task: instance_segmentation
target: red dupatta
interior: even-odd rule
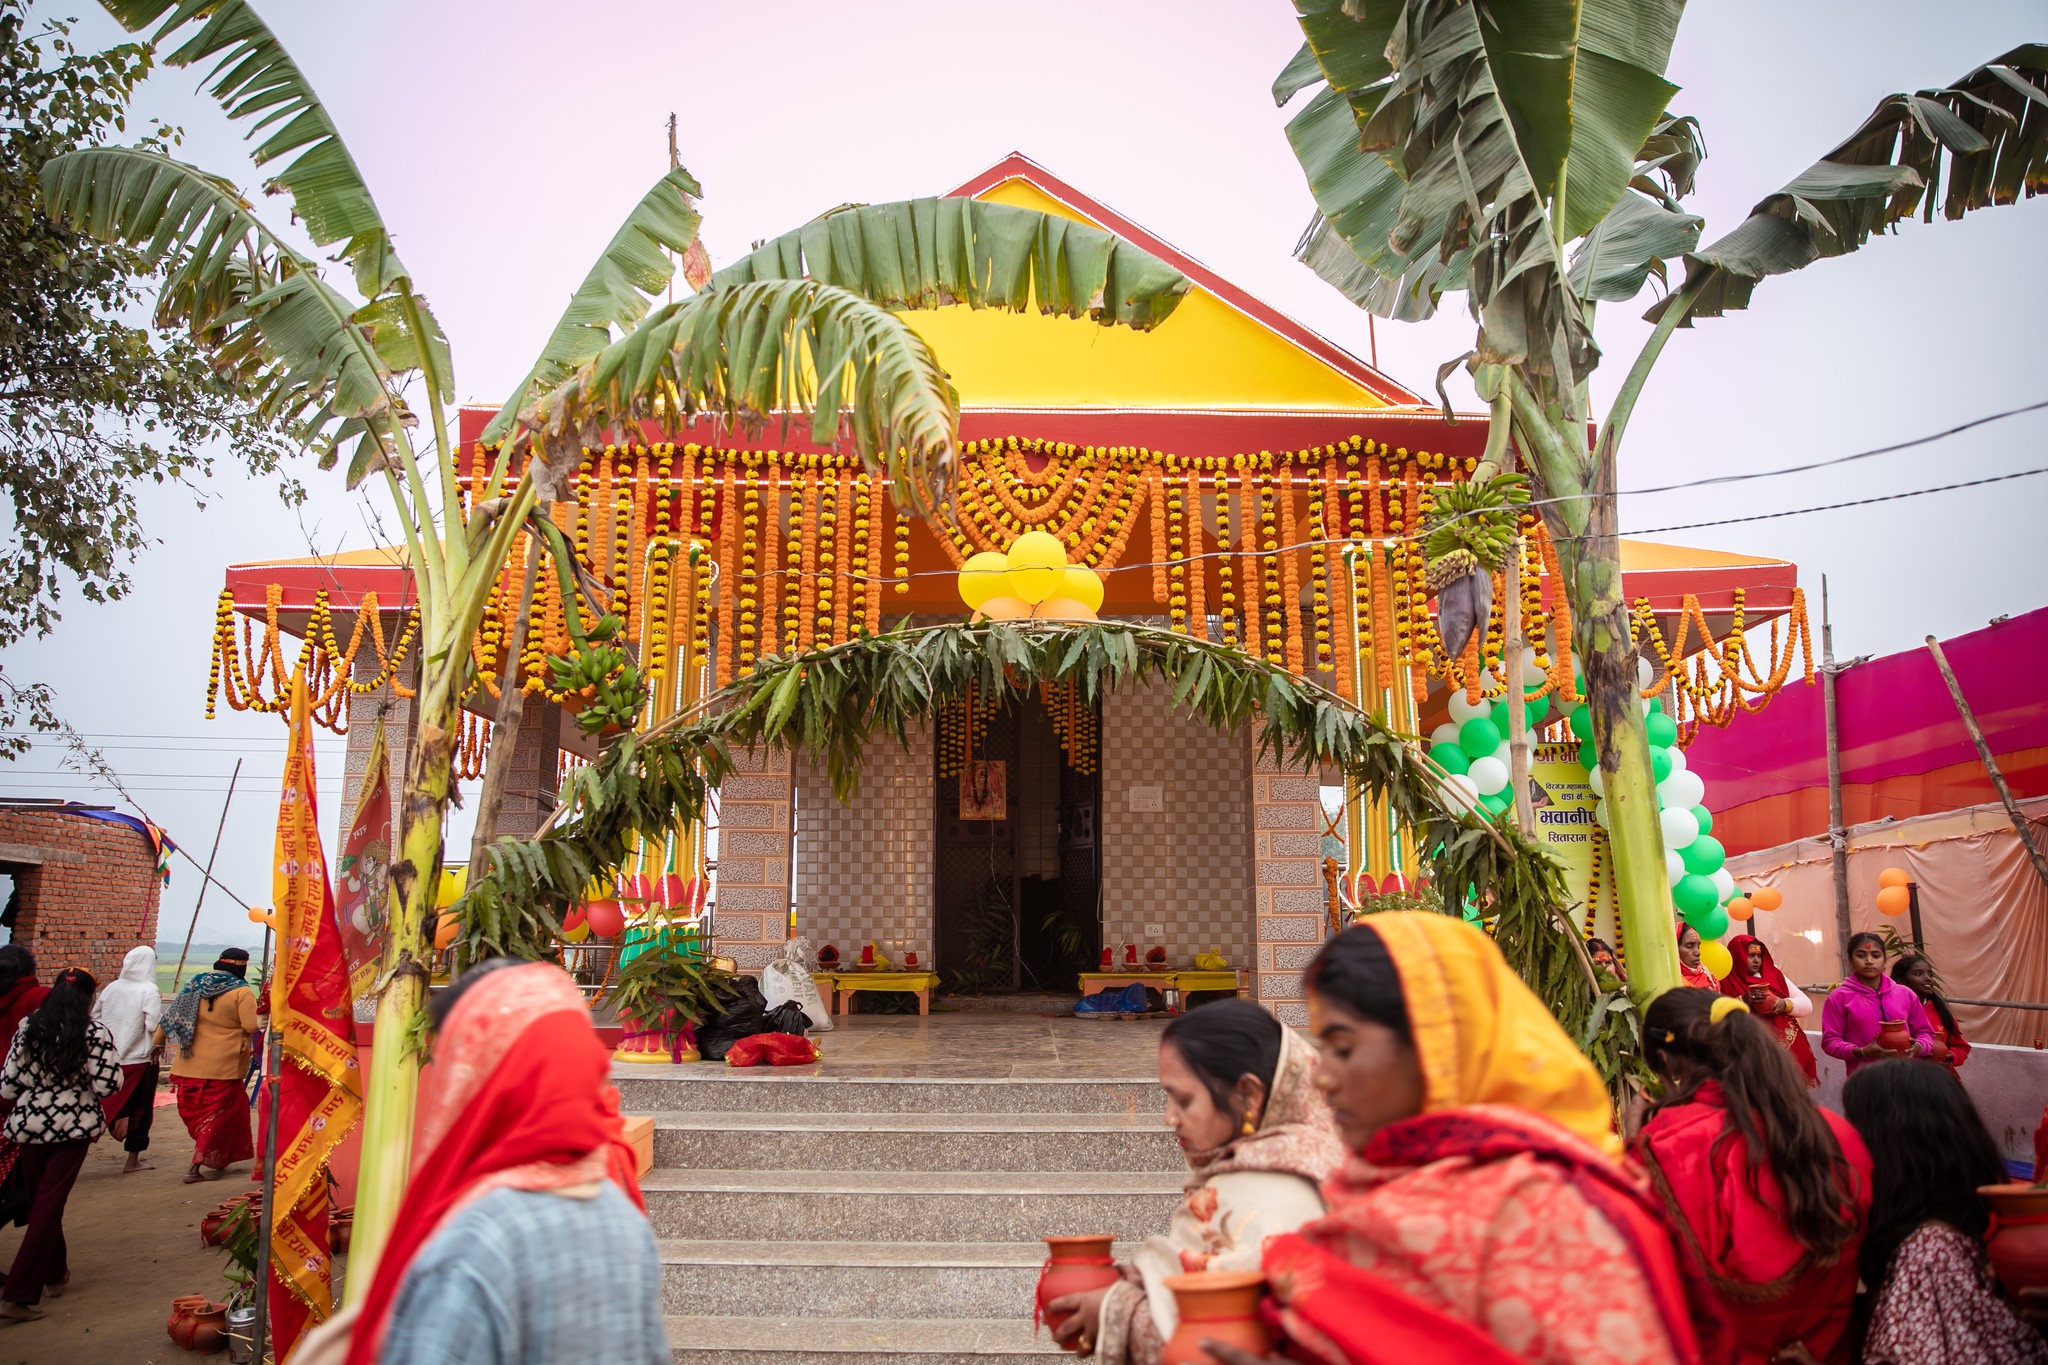
[[[1622,1240],[1646,1281],[1658,1318],[1677,1358],[1689,1362],[1728,1359],[1732,1346],[1725,1321],[1699,1269],[1678,1253],[1666,1214],[1655,1197],[1588,1144],[1539,1116],[1500,1106],[1487,1105],[1437,1111],[1389,1125],[1374,1136],[1361,1154],[1365,1167],[1391,1179],[1361,1181],[1354,1163],[1324,1188],[1330,1211],[1324,1218],[1267,1242],[1263,1264],[1279,1304],[1278,1323],[1289,1338],[1312,1357],[1363,1365],[1441,1358],[1487,1363],[1519,1360],[1479,1326],[1425,1303],[1352,1263],[1348,1250],[1353,1240],[1375,1235],[1365,1207],[1401,1184],[1401,1172],[1458,1157],[1475,1167],[1526,1154],[1552,1169]],[[1568,1267],[1559,1267],[1559,1293],[1569,1282]]]
[[[1728,941],[1727,946],[1733,959],[1733,966],[1729,974],[1720,984],[1721,993],[1740,999],[1752,988],[1761,987],[1779,998],[1790,1000],[1793,994],[1786,978],[1776,965],[1768,947],[1753,935],[1743,934]],[[1793,1015],[1760,1016],[1760,1021],[1775,1033],[1801,1069],[1810,1088],[1818,1085],[1817,1062],[1803,1028]],[[1761,951],[1761,968],[1754,976],[1749,971],[1748,950],[1752,945]]]
[[[608,1081],[609,1055],[592,1028],[580,991],[561,969],[546,962],[496,970],[477,982],[453,1008],[434,1046],[432,1062],[438,1086],[419,1133],[424,1159],[417,1163],[351,1337],[348,1365],[373,1365],[406,1273],[414,1258],[448,1219],[481,1196],[501,1188],[550,1191],[609,1178],[645,1209],[637,1184],[634,1153],[621,1134],[617,1092]]]

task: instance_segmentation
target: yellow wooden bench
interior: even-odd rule
[[[828,982],[836,997],[835,1013],[843,1015],[855,1012],[856,1004],[853,998],[858,991],[880,991],[913,994],[917,996],[920,1016],[929,1015],[930,995],[939,983],[938,974],[928,971],[878,971],[837,970],[830,972],[812,974],[822,989]]]

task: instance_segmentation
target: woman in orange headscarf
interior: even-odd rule
[[[1620,1164],[1608,1097],[1596,1072],[1482,932],[1448,916],[1382,912],[1328,942],[1305,973],[1310,1026],[1324,1051],[1317,1075],[1351,1159],[1325,1186],[1326,1217],[1267,1243],[1264,1266],[1293,1359],[1356,1365],[1433,1360],[1647,1365],[1727,1359],[1727,1331],[1704,1283],[1680,1252],[1663,1210],[1641,1177]],[[1244,1353],[1211,1349],[1218,1357],[1243,1365]]]
[[[609,1081],[609,1060],[576,984],[556,965],[496,960],[475,966],[434,1008],[442,1016],[431,1052],[432,1083],[419,1131],[419,1159],[364,1297],[302,1344],[296,1365],[405,1365],[454,1359],[512,1365],[576,1358],[643,1365],[670,1360],[659,1304],[660,1263],[637,1184],[634,1154],[622,1136],[616,1093]]]

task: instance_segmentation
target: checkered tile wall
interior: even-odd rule
[[[871,739],[859,790],[849,805],[838,803],[822,765],[799,763],[795,776],[797,841],[795,897],[798,933],[811,939],[814,947],[834,944],[845,959],[857,956],[860,946],[872,939],[899,966],[907,949],[917,951],[921,966],[933,961],[934,773],[933,732],[929,725],[914,728],[907,753],[891,736]]]
[[[1244,732],[1215,732],[1195,717],[1172,709],[1170,693],[1161,686],[1117,691],[1105,697],[1102,731],[1103,813],[1101,823],[1105,945],[1136,943],[1142,952],[1156,942],[1145,934],[1146,924],[1162,925],[1169,964],[1191,967],[1196,952],[1218,947],[1235,967],[1251,966],[1254,937],[1250,748]],[[1162,811],[1132,811],[1132,786],[1160,787]]]

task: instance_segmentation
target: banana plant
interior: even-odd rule
[[[1853,251],[1918,211],[1929,221],[2034,195],[2048,183],[2048,46],[2019,46],[1946,86],[1890,95],[1851,134],[1717,241],[1699,245],[1703,220],[1682,207],[1705,153],[1696,122],[1671,111],[1677,89],[1665,76],[1684,0],[1583,0],[1563,5],[1514,5],[1463,0],[1292,0],[1305,42],[1272,87],[1278,105],[1316,88],[1286,129],[1318,208],[1296,254],[1328,282],[1377,315],[1406,321],[1431,316],[1446,293],[1463,293],[1478,330],[1473,349],[1442,367],[1468,366],[1491,413],[1490,451],[1511,431],[1559,555],[1604,783],[1632,988],[1645,999],[1679,982],[1657,806],[1617,547],[1616,456],[1651,371],[1676,329],[1747,305],[1762,279]],[[1601,359],[1593,331],[1596,304],[1633,301],[1654,276],[1662,293],[1646,316],[1655,326],[1596,424],[1586,381]]]
[[[455,394],[452,350],[329,113],[292,57],[245,0],[101,0],[128,31],[146,31],[164,66],[212,65],[208,88],[231,121],[247,126],[266,193],[285,198],[305,237],[345,270],[346,288],[264,218],[230,180],[141,147],[96,147],[53,159],[41,175],[46,211],[94,235],[140,247],[162,276],[157,324],[187,330],[263,412],[299,423],[324,469],[345,460],[349,486],[381,485],[403,531],[419,612],[418,735],[403,785],[401,843],[391,871],[393,902],[377,1001],[351,1284],[370,1284],[409,1172],[418,1061],[416,1042],[431,956],[432,893],[438,881],[462,694],[472,678],[472,640],[515,537],[541,500],[560,497],[587,441],[704,415],[752,431],[777,416],[808,414],[813,437],[846,445],[897,488],[899,502],[931,507],[946,497],[957,445],[958,398],[935,354],[891,309],[956,302],[1150,327],[1166,317],[1189,286],[1177,272],[1098,231],[999,204],[938,211],[908,206],[874,239],[894,254],[870,272],[875,295],[800,275],[802,249],[784,252],[785,271],[710,287],[648,313],[679,257],[695,247],[697,183],[673,168],[637,203],[575,294],[530,371],[490,425],[501,444],[486,486],[461,499],[448,410]],[[947,241],[917,236],[922,227],[944,224]]]

